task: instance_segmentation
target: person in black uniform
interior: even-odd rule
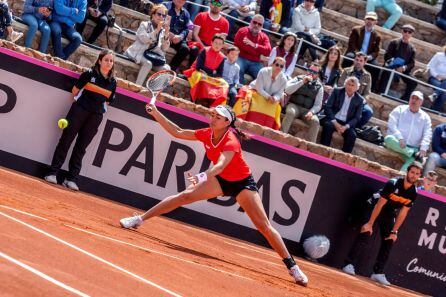
[[[66,159],[67,153],[76,135],[78,136],[69,162],[69,171],[67,176],[63,183],[64,186],[73,190],[79,190],[76,182],[82,166],[82,160],[86,152],[86,149],[96,134],[99,126],[107,109],[106,105],[112,103],[115,97],[116,83],[114,76],[114,64],[115,56],[113,51],[106,49],[100,53],[95,65],[92,68],[81,74],[78,80],[73,87],[72,92],[75,101],[72,105],[66,117],[69,125],[63,131],[62,135],[57,145],[53,156],[49,173],[45,176],[45,180],[51,183],[57,184],[57,174]]]
[[[398,232],[415,200],[417,195],[416,183],[420,177],[423,169],[421,163],[417,162],[413,162],[408,168],[406,176],[404,177],[390,179],[380,191],[367,201],[370,210],[364,213],[364,224],[351,249],[346,260],[346,266],[343,267],[343,271],[351,275],[355,275],[355,265],[363,250],[370,242],[374,227],[375,220],[378,223],[381,237],[381,246],[372,272],[371,279],[383,285],[390,285],[383,272],[384,268],[389,256],[393,243],[397,240]]]

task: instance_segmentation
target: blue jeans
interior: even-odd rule
[[[441,112],[442,112],[443,107],[446,102],[446,93],[438,90],[433,91],[437,94],[437,98],[431,107],[431,109]],[[441,88],[446,89],[446,80],[441,81],[437,79],[432,76],[430,76],[428,80],[428,83],[437,87]]]
[[[45,20],[41,19],[37,19],[34,15],[30,14],[23,14],[22,19],[28,26],[28,30],[26,34],[24,43],[25,47],[30,47],[38,29],[41,33],[41,38],[39,48],[39,52],[46,53],[50,37],[51,30],[49,25]]]
[[[369,121],[372,118],[373,114],[373,110],[370,105],[364,103],[360,120],[357,124],[356,126],[359,128],[363,128]]]
[[[442,158],[438,153],[434,152],[432,152],[429,156],[424,169],[424,173],[423,176],[427,176],[426,175],[429,171],[433,171],[438,167],[446,168],[446,159]]]
[[[199,12],[207,10],[209,8],[204,8],[200,6],[191,4],[188,4],[188,8],[187,9],[189,12],[191,21],[194,22],[196,16]],[[206,5],[208,1],[204,0],[194,0],[193,2],[197,4]]]
[[[71,27],[63,23],[55,22],[54,21],[50,23],[52,39],[53,47],[56,57],[63,59],[68,59],[71,54],[79,47],[82,41],[81,35],[76,31],[74,27]],[[69,41],[69,44],[64,48],[62,48],[62,35],[66,37]]]
[[[441,29],[446,31],[446,19],[445,19],[438,17],[437,18],[435,24]]]
[[[228,97],[227,104],[228,105],[232,107],[233,107],[236,101],[236,97],[238,92],[234,84],[230,84],[232,85],[229,85]]]
[[[240,84],[244,84],[244,77],[245,73],[248,74],[255,79],[257,78],[258,73],[263,66],[261,62],[255,62],[239,57],[237,61],[237,63],[240,67],[240,73],[239,71],[240,79]]]

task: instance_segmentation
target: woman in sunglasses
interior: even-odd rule
[[[125,55],[134,60],[138,64],[142,64],[137,78],[136,83],[142,85],[145,81],[152,68],[157,71],[170,69],[169,65],[165,63],[165,58],[166,52],[170,46],[169,35],[170,24],[166,19],[168,10],[163,4],[153,5],[150,15],[151,20],[149,21],[141,22],[136,34],[136,41],[125,51]]]
[[[297,37],[294,33],[290,32],[286,32],[279,41],[278,46],[274,47],[271,52],[269,58],[268,62],[268,66],[272,65],[276,57],[281,57],[285,59],[285,65],[284,72],[288,80],[291,78],[294,71],[297,59],[296,51],[297,43]]]

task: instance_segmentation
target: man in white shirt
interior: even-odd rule
[[[439,52],[435,54],[429,62],[427,66],[429,73],[429,77],[428,82],[433,85],[440,88],[446,89],[446,45],[443,49],[443,52]],[[434,90],[434,92],[429,98],[433,103],[431,109],[442,112],[444,105],[446,102],[446,94],[438,90]]]
[[[409,105],[402,105],[398,106],[390,113],[388,123],[388,134],[384,139],[386,147],[387,148],[400,154],[403,158],[405,162],[400,170],[406,172],[409,165],[417,158],[425,158],[431,142],[432,135],[431,120],[428,114],[420,109],[423,102],[423,94],[419,91],[415,91],[410,95]]]

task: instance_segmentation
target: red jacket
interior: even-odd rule
[[[235,36],[234,43],[240,50],[240,57],[253,62],[259,62],[261,55],[268,57],[270,53],[271,49],[270,42],[268,36],[264,32],[260,32],[256,36],[252,35],[250,31],[249,32],[249,27],[244,27],[239,29]],[[243,40],[246,37],[257,45],[257,48],[251,46],[244,43]]]

